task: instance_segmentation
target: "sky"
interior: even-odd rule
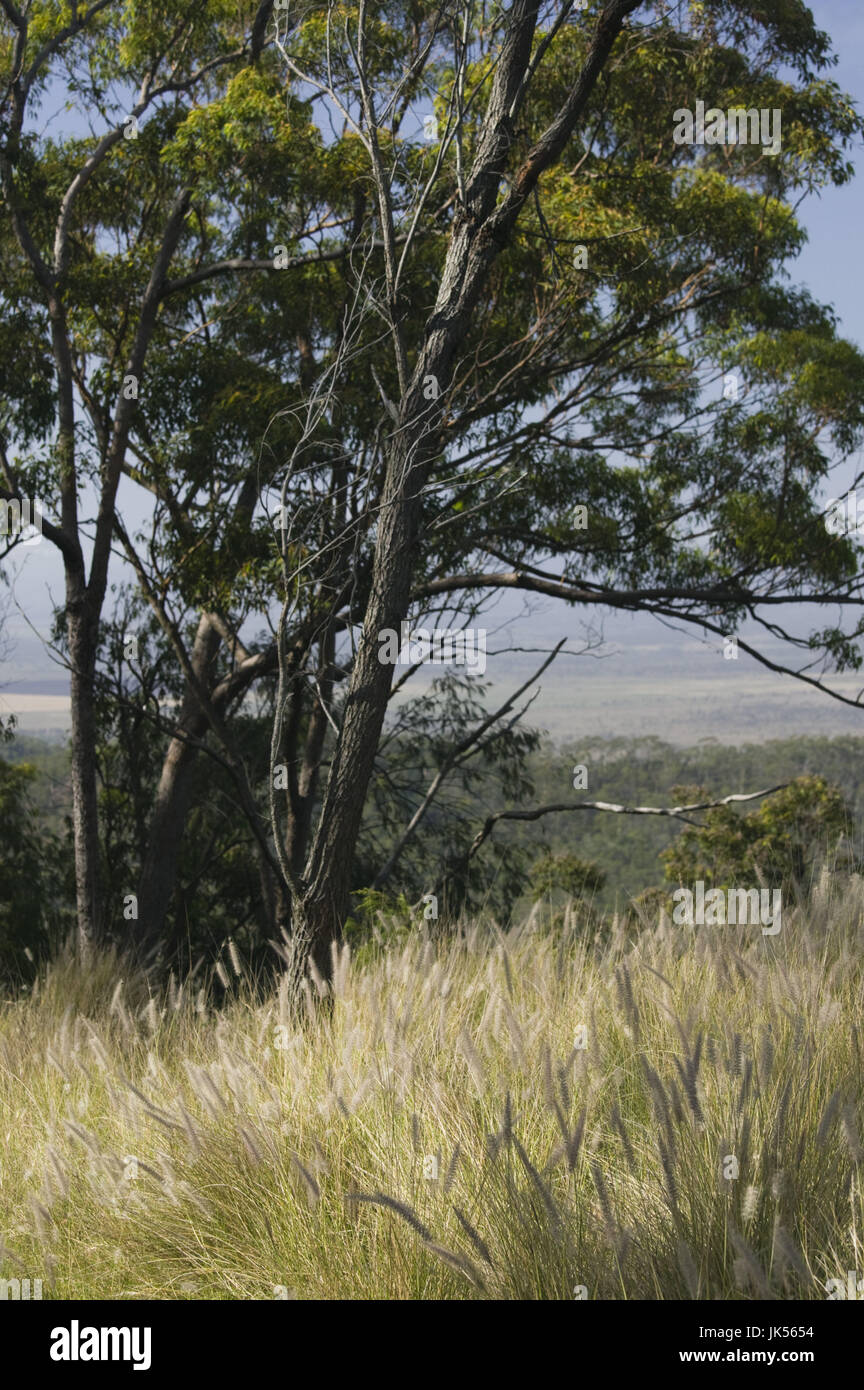
[[[736,743],[778,734],[864,732],[864,712],[852,711],[788,678],[774,676],[742,653],[737,661],[724,660],[721,643],[701,640],[692,633],[674,632],[651,617],[613,613],[593,618],[591,654],[562,656],[544,676],[529,719],[562,741],[587,734],[654,734],[682,743],[707,738]],[[0,714],[17,713],[22,732],[46,731],[68,727],[65,672],[53,662],[39,637],[49,633],[53,602],[63,597],[62,568],[55,548],[45,541],[14,559],[15,592],[22,604],[6,608],[5,652],[0,652]],[[864,344],[864,276],[861,271],[864,218],[864,149],[855,149],[851,156],[860,173],[846,186],[809,198],[798,214],[810,237],[806,248],[790,268],[794,282],[807,286],[817,301],[834,305],[844,336]],[[490,654],[508,646],[548,649],[565,635],[574,653],[585,647],[585,615],[549,600],[525,603],[509,594],[496,605],[486,641]],[[864,106],[864,6],[860,0],[811,0],[816,22],[831,35],[839,61],[830,76],[860,104]],[[493,698],[501,698],[517,686],[543,659],[539,650],[488,657],[487,676],[494,681]],[[836,678],[846,693],[857,693],[860,677]]]

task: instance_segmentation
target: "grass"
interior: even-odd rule
[[[634,937],[614,922],[605,940],[585,940],[571,915],[551,926],[537,915],[506,936],[480,924],[453,940],[429,941],[421,933],[339,958],[327,999],[308,981],[301,1014],[292,1014],[285,987],[262,1000],[235,950],[219,970],[230,985],[216,1008],[213,990],[176,982],[154,995],[143,978],[120,979],[118,959],[106,954],[84,967],[69,953],[53,963],[30,995],[0,1005],[0,1275],[43,1279],[44,1297],[134,1299],[573,1299],[688,1299],[826,1298],[825,1280],[864,1270],[861,1162],[864,880],[825,877],[806,912],[785,913],[781,936],[764,938],[756,927],[682,929],[663,919]]]

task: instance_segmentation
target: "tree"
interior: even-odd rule
[[[443,239],[439,288],[426,323],[412,341],[406,338],[404,270],[418,244],[419,213],[436,182],[421,184],[401,162],[386,118],[408,98],[417,68],[401,68],[385,92],[366,67],[376,15],[359,5],[356,44],[348,35],[338,64],[301,34],[279,43],[289,71],[335,104],[366,152],[386,261],[375,305],[392,358],[389,389],[382,372],[373,375],[394,426],[380,452],[382,475],[369,593],[319,817],[303,876],[290,879],[306,938],[320,961],[345,912],[351,862],[345,848],[355,845],[392,677],[377,658],[381,633],[398,628],[414,599],[510,586],[582,601],[645,608],[723,633],[741,613],[808,595],[820,603],[856,588],[852,556],[827,545],[805,485],[826,469],[818,438],[830,424],[846,443],[861,430],[860,402],[852,393],[837,416],[821,389],[844,360],[860,387],[862,362],[852,349],[836,343],[829,318],[804,298],[778,294],[769,265],[792,249],[795,233],[777,195],[821,175],[843,179],[848,171],[827,148],[857,123],[830,87],[808,80],[802,92],[783,86],[770,67],[784,54],[807,80],[827,51],[803,7],[795,7],[794,23],[751,17],[745,7],[716,5],[694,12],[683,36],[659,18],[647,33],[625,32],[625,22],[641,6],[623,1],[603,5],[575,37],[571,72],[542,62],[563,34],[567,5],[541,37],[538,5],[516,5],[507,12],[499,49],[486,75],[488,95],[482,125],[466,123],[465,93],[485,86],[462,29],[437,117],[445,132],[436,164],[455,210]],[[499,505],[486,542],[463,541],[463,552],[505,560],[504,572],[479,569],[416,582],[417,558],[434,512],[428,492],[445,470],[464,484],[455,502],[483,509],[484,498],[469,465],[502,457],[504,471],[531,445],[560,482],[576,473],[589,511],[594,488],[623,512],[583,548],[557,509],[552,526],[536,525],[551,485],[529,464],[534,516]],[[723,180],[718,161],[664,158],[662,91],[667,98],[684,76],[706,70],[734,98],[749,82],[765,101],[785,99],[820,132],[815,164],[793,135],[794,155],[777,164],[747,155]],[[574,280],[559,275],[560,246],[616,234],[629,235],[652,260],[651,272],[604,284],[602,252],[581,313],[573,314]],[[717,367],[738,363],[756,387],[745,408],[720,411],[700,403],[702,353]],[[535,266],[534,286],[552,284],[536,313],[502,323],[494,317],[501,280]],[[575,211],[560,161],[569,150],[588,176],[587,210]],[[517,425],[502,447],[501,424],[531,401],[542,403],[556,383],[560,391],[540,419]],[[617,470],[591,456],[604,447],[649,456],[640,470]],[[705,228],[696,206],[720,184],[713,207],[720,225]],[[537,565],[543,552],[569,556],[559,577]],[[850,640],[831,632],[822,644],[854,661]],[[620,216],[638,205],[640,226],[634,234]],[[734,53],[717,40],[724,24],[739,45]],[[709,421],[703,432],[680,425],[681,416]],[[570,412],[600,429],[577,432]],[[707,529],[715,544],[707,554],[697,540]],[[634,109],[633,91],[656,98]],[[606,581],[584,577],[591,561]],[[645,230],[662,206],[663,226]],[[648,60],[641,40],[657,40]],[[634,421],[636,401],[648,420]]]
[[[2,291],[4,332],[12,334],[12,295],[24,302],[30,359],[53,362],[54,385],[29,402],[19,367],[9,373],[10,433],[33,440],[55,431],[53,452],[5,460],[7,493],[31,480],[60,481],[61,518],[44,529],[67,565],[66,627],[73,686],[79,922],[90,933],[98,894],[93,702],[110,543],[119,545],[169,650],[180,706],[157,719],[165,752],[141,857],[139,937],[161,940],[202,753],[229,776],[258,855],[267,913],[325,968],[357,875],[365,805],[381,763],[382,733],[397,681],[380,642],[404,622],[472,626],[501,589],[549,595],[573,605],[641,610],[726,638],[747,616],[806,652],[800,678],[813,680],[813,662],[856,664],[861,596],[855,541],[828,533],[816,495],[834,462],[860,439],[863,363],[825,310],[781,281],[801,239],[791,203],[809,189],[850,177],[845,151],[862,126],[849,101],[825,77],[831,46],[798,0],[773,15],[736,0],[673,9],[630,0],[575,6],[377,5],[185,9],[169,18],[142,2],[110,21],[99,3],[63,22],[45,5],[22,13],[3,0],[10,79],[3,109],[7,202]],[[676,144],[674,115],[698,90],[720,105],[783,111],[783,148]],[[26,104],[65,62],[74,62],[73,90],[98,113],[107,133],[52,142],[25,131]],[[243,700],[257,687],[273,702],[274,726],[266,788],[249,758]],[[73,454],[79,447],[99,496],[90,578],[84,576]],[[119,477],[152,496],[152,525],[137,538],[122,519]],[[833,608],[831,625],[800,635],[778,617],[800,604]],[[402,841],[426,794],[419,792],[394,840]],[[134,83],[146,105],[138,109],[117,95]]]
[[[684,830],[675,843],[662,854],[666,879],[684,884],[699,881],[723,888],[747,881],[780,884],[805,892],[817,861],[830,855],[851,825],[851,814],[840,791],[818,776],[804,776],[765,799],[759,808],[740,816],[731,806],[720,806],[706,812],[703,823]]]
[[[575,899],[599,891],[604,886],[605,876],[596,864],[581,860],[576,856],[567,853],[555,855],[548,852],[537,860],[531,871],[532,893],[535,901],[539,901],[557,889]]]
[[[0,975],[5,980],[19,980],[32,974],[32,967],[53,947],[57,945],[66,922],[63,907],[65,885],[62,865],[54,838],[40,828],[29,798],[29,790],[37,771],[29,764],[12,765],[0,757]]]
[[[159,178],[160,145],[168,131],[212,92],[222,76],[255,59],[270,4],[257,10],[250,34],[230,5],[187,5],[168,14],[159,4],[132,4],[118,17],[104,0],[65,13],[50,3],[19,7],[3,0],[2,48],[5,75],[0,120],[0,177],[4,198],[4,336],[19,330],[16,358],[5,370],[12,398],[0,444],[5,499],[38,489],[57,494],[56,521],[44,520],[43,533],[62,553],[66,584],[65,619],[71,685],[73,817],[79,934],[86,943],[101,931],[105,911],[99,883],[99,834],[95,762],[94,681],[120,480],[126,468],[139,384],[154,337],[165,330],[158,320],[168,289],[168,269],[190,226],[191,190],[180,177]],[[32,125],[40,102],[60,79],[104,129],[89,139],[39,140]],[[12,461],[7,432],[11,428],[39,441],[51,436],[51,451]],[[130,163],[150,173],[148,198],[128,200]],[[97,514],[92,536],[85,539],[81,491],[91,488]],[[122,242],[121,256],[111,259],[96,234],[108,226]],[[101,315],[106,278],[123,286],[108,318]],[[81,411],[89,423],[89,438],[82,427]],[[39,375],[52,378],[50,393]]]

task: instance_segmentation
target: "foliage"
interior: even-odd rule
[[[531,870],[531,891],[535,901],[540,901],[556,890],[564,893],[571,898],[578,898],[588,894],[594,894],[604,886],[606,877],[596,864],[584,861],[571,854],[552,854],[548,852],[535,862]]]
[[[87,772],[100,765],[101,890],[111,926],[146,857],[154,790],[188,683],[187,655],[203,613],[222,624],[205,680],[210,693],[244,664],[225,632],[248,635],[248,657],[273,655],[273,610],[284,595],[271,518],[278,499],[292,521],[286,556],[294,670],[280,758],[296,769],[322,711],[329,721],[313,767],[325,781],[354,663],[369,598],[391,425],[381,395],[394,407],[425,339],[448,248],[461,224],[465,175],[481,137],[488,76],[500,54],[509,8],[466,12],[467,105],[457,140],[425,143],[416,128],[433,103],[443,121],[456,87],[457,18],[434,3],[366,5],[368,80],[390,114],[378,132],[397,244],[408,248],[396,305],[406,370],[381,329],[386,259],[367,127],[338,123],[313,81],[331,81],[350,118],[362,103],[348,31],[360,21],[357,6],[307,5],[292,15],[281,54],[254,4],[128,4],[79,12],[33,0],[22,39],[11,8],[0,12],[0,59],[8,72],[0,107],[0,167],[6,192],[0,223],[0,440],[3,470],[68,520],[88,488],[103,489],[101,539],[134,558],[135,603],[118,587],[115,614],[95,613],[99,747],[87,749]],[[840,667],[860,664],[857,596],[861,572],[858,541],[825,530],[820,496],[864,435],[864,356],[840,336],[835,314],[788,280],[805,236],[794,214],[802,194],[848,181],[862,117],[830,77],[831,43],[798,0],[777,7],[713,0],[627,26],[561,158],[545,171],[463,326],[413,542],[410,619],[476,621],[490,604],[502,573],[584,603],[624,590],[628,605],[729,629],[765,595],[797,600],[828,590],[842,611],[834,627],[784,633],[774,606],[771,631]],[[263,940],[275,929],[260,824],[266,823],[267,719],[274,711],[273,663],[263,660],[201,737],[194,777],[176,793],[189,809],[165,942],[212,950],[234,929]],[[467,875],[460,869],[483,785],[491,810],[527,796],[530,737],[511,728],[452,778],[385,886],[413,898],[448,876],[456,910],[506,913],[525,888],[532,854],[517,831],[497,833]],[[350,889],[372,887],[440,761],[474,716],[473,693],[451,687],[380,748],[359,843],[351,846]],[[593,8],[544,46],[499,172],[507,187],[570,92],[591,40]],[[119,473],[146,522],[130,535],[107,479],[106,456],[162,235],[182,192],[185,216],[154,314]],[[671,114],[702,90],[719,103],[783,109],[783,150],[675,145]],[[56,343],[68,346],[75,469],[60,447]],[[59,79],[83,124],[43,119],[37,108]],[[119,669],[118,650],[131,622],[150,664]],[[120,131],[147,74],[136,137],[102,141],[103,130]],[[62,207],[65,242],[55,294],[45,290]],[[304,435],[306,410],[333,373],[328,403]],[[740,377],[740,398],[726,399],[719,383],[728,370]],[[80,523],[65,554],[75,584]],[[608,841],[653,833],[608,826]],[[313,827],[323,799],[316,782],[307,820]],[[25,120],[20,74],[33,72]],[[574,524],[575,503],[588,509],[588,527]],[[586,247],[588,268],[574,265],[574,247]]]
[[[44,829],[32,804],[30,794],[38,773],[34,767],[25,763],[14,765],[0,758],[0,981],[6,984],[32,978],[33,968],[58,942],[64,923],[63,906],[68,894],[68,877],[64,883],[63,863],[58,854],[59,847],[55,837]]]
[[[831,834],[820,836],[809,859],[827,851],[839,828],[848,835],[849,845],[839,853],[860,865],[864,860],[864,740],[851,735],[839,737],[802,737],[774,739],[734,746],[708,741],[696,747],[674,746],[654,737],[584,738],[557,748],[546,743],[529,762],[536,804],[563,802],[574,798],[569,782],[574,763],[585,763],[589,770],[587,797],[617,804],[659,806],[679,804],[674,788],[703,787],[707,800],[820,777],[835,791],[826,793],[828,804],[838,795],[849,808],[848,824],[831,821]],[[607,880],[596,901],[606,910],[623,909],[628,901],[649,888],[661,888],[664,876],[661,854],[675,844],[682,831],[681,823],[667,818],[594,813],[549,816],[529,826],[502,822],[495,837],[507,849],[517,846],[537,852],[570,853],[597,863]],[[806,839],[809,812],[804,805],[798,839]],[[739,820],[759,803],[731,810]],[[528,906],[527,896],[513,905],[516,916]],[[802,880],[806,883],[810,872],[809,863]],[[668,888],[661,889],[668,903]]]
[[[703,825],[686,829],[672,847],[661,854],[667,879],[686,884],[698,880],[724,888],[745,880],[802,888],[808,886],[812,869],[822,860],[831,859],[840,837],[850,829],[849,810],[840,792],[821,777],[803,777],[765,799],[758,808],[742,814],[729,805],[705,812]],[[684,799],[691,796],[693,789],[676,789]]]

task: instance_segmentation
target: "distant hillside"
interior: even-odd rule
[[[679,747],[657,738],[587,738],[578,742],[546,743],[530,763],[535,792],[523,802],[525,807],[563,801],[604,800],[621,804],[674,805],[673,787],[701,785],[714,797],[770,787],[806,774],[820,774],[843,791],[851,811],[850,835],[859,853],[864,854],[864,737],[836,737],[790,738],[733,747],[709,741],[695,747]],[[681,822],[594,812],[557,814],[532,823],[502,823],[494,833],[497,841],[530,846],[539,855],[546,847],[556,853],[567,851],[598,863],[608,877],[601,901],[607,908],[663,881],[663,867],[657,856],[681,833]],[[31,796],[49,828],[58,832],[71,808],[67,747],[51,741],[20,735],[0,750],[0,756],[13,763],[30,762],[40,771]],[[586,764],[589,784],[584,792],[572,789],[574,765]],[[479,798],[475,813],[478,827],[489,808]]]
[[[39,773],[32,786],[30,796],[46,827],[56,833],[63,830],[65,816],[71,813],[71,794],[69,750],[66,743],[50,737],[34,737],[18,733],[9,744],[0,745],[0,758],[12,764],[30,763]]]
[[[781,739],[737,748],[711,743],[681,749],[656,738],[589,739],[544,747],[533,763],[535,794],[526,805],[597,799],[623,804],[674,805],[673,786],[702,785],[715,797],[770,787],[809,773],[819,774],[843,790],[854,819],[849,831],[860,854],[864,846],[864,737]],[[658,856],[684,829],[679,821],[592,812],[561,813],[530,824],[503,823],[495,833],[499,839],[565,851],[597,862],[607,875],[607,886],[600,900],[607,906],[665,880]],[[573,790],[573,767],[584,763],[588,771],[587,791]]]

